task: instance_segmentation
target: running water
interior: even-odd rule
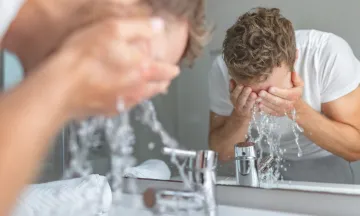
[[[298,157],[302,157],[303,153],[301,147],[300,149],[299,140],[299,136],[298,132],[302,133],[303,131],[303,129],[297,124],[296,119],[296,111],[294,108],[291,113],[292,117],[292,125],[291,123],[292,130],[295,136],[295,142],[298,148]]]
[[[142,124],[146,125],[150,127],[154,133],[157,133],[160,137],[163,144],[168,147],[173,148],[178,148],[179,146],[178,142],[169,135],[163,127],[161,123],[158,121],[155,108],[152,102],[150,101],[145,101],[140,104],[141,112],[141,114],[138,119],[142,122]],[[185,167],[187,163],[187,159],[181,164],[177,158],[175,154],[174,154],[172,155],[171,156],[171,162],[176,166],[183,181],[185,188],[189,189],[192,188],[191,183],[188,177],[186,176],[185,171]]]
[[[266,183],[277,181],[281,177],[280,172],[281,164],[284,160],[283,161],[283,156],[287,149],[281,149],[280,142],[281,138],[281,134],[277,133],[281,129],[279,124],[277,122],[277,117],[268,115],[258,110],[257,104],[255,105],[252,112],[252,119],[249,126],[248,133],[247,137],[248,141],[255,143],[259,153],[258,163],[262,161],[264,155],[269,154],[270,157],[275,157],[276,165],[272,167],[265,173],[259,173],[259,177]],[[296,110],[292,110],[291,114],[292,120],[291,127],[295,137],[295,142],[298,148],[298,157],[301,157],[303,154],[299,144],[299,132],[303,132],[303,131],[296,122]],[[281,168],[285,171],[286,171],[286,168]],[[265,153],[265,148],[268,150]],[[253,133],[256,132],[256,135]]]
[[[130,111],[125,110],[121,100],[118,105],[118,109],[121,113],[117,118],[94,117],[82,122],[72,124],[70,128],[70,137],[69,144],[71,161],[68,168],[65,173],[64,177],[69,178],[86,176],[92,173],[92,167],[88,158],[90,150],[105,144],[109,144],[111,165],[110,170],[107,175],[109,181],[114,195],[113,197],[115,205],[120,204],[123,191],[125,184],[123,176],[125,168],[132,167],[136,164],[136,160],[133,156],[133,149],[135,142],[135,136],[130,120]],[[179,145],[176,140],[171,137],[165,130],[157,118],[155,108],[151,101],[145,101],[139,105],[140,111],[136,119],[145,125],[149,126],[153,132],[159,135],[163,144],[172,148],[177,148]],[[186,160],[181,164],[176,157],[176,155],[171,155],[171,162],[176,165],[183,180],[185,188],[191,188],[191,183],[189,179],[185,174],[185,168]],[[135,193],[137,189],[135,179],[129,178],[126,185],[130,193]],[[87,208],[84,205],[84,210]]]

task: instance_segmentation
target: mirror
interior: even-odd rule
[[[354,58],[360,58],[360,43],[357,39],[360,34],[359,28],[351,28],[360,17],[356,12],[357,1],[335,2],[322,1],[314,2],[309,0],[294,2],[280,0],[268,2],[264,0],[250,1],[240,1],[230,0],[222,1],[210,0],[208,4],[208,19],[215,24],[216,28],[213,37],[204,54],[191,69],[184,67],[181,75],[173,84],[168,94],[153,99],[159,119],[170,134],[178,140],[182,147],[197,150],[208,149],[209,137],[209,108],[219,116],[231,115],[232,107],[228,108],[230,102],[229,98],[228,89],[229,77],[227,67],[221,57],[218,65],[225,67],[224,71],[210,72],[213,64],[221,53],[222,46],[227,30],[235,23],[238,17],[253,8],[261,6],[279,8],[282,15],[292,23],[296,31],[296,39],[298,55],[294,68],[304,81],[303,99],[312,108],[313,112],[326,111],[327,117],[318,115],[307,122],[297,122],[300,126],[308,128],[304,135],[288,117],[281,117],[280,124],[277,129],[273,129],[275,139],[277,135],[282,134],[280,147],[276,147],[278,141],[273,140],[275,151],[283,159],[277,164],[280,174],[279,181],[310,182],[350,184],[360,183],[360,165],[356,163],[357,157],[343,149],[352,147],[334,147],[334,145],[347,145],[360,144],[360,139],[344,141],[335,136],[322,133],[320,127],[332,127],[324,125],[343,124],[330,122],[329,118],[337,119],[350,118],[346,115],[337,115],[337,107],[343,107],[348,105],[335,106],[335,100],[344,96],[356,88],[354,81],[360,74],[360,63]],[[170,161],[169,157],[162,155],[161,150],[162,145],[158,136],[153,134],[151,130],[138,123],[134,123],[137,141],[135,155],[139,163],[152,159],[158,159],[165,162],[171,171],[171,180],[179,179],[177,169]],[[219,183],[225,183],[226,178],[234,180],[236,175],[235,168],[233,146],[241,140],[226,142],[230,135],[219,134],[217,151],[224,151],[225,146],[230,146],[229,161],[220,163],[217,172]],[[279,79],[291,81],[291,73],[283,73],[279,72],[278,77],[273,78],[268,85],[254,85],[244,82],[242,84],[251,86],[259,93],[261,89],[265,89],[271,86],[280,87],[286,87]],[[330,64],[337,52],[342,52],[337,58],[342,58],[346,62],[335,71],[336,66]],[[168,173],[158,168],[154,168],[153,172],[147,172],[150,178],[160,173]],[[270,153],[267,144],[263,143],[264,157]],[[297,131],[299,146],[297,146],[293,129]],[[352,90],[344,91],[348,84]],[[332,41],[330,46],[325,45],[328,40]],[[322,144],[314,144],[312,140],[316,140]],[[264,130],[269,129],[269,125],[264,125]],[[353,71],[342,71],[342,67]],[[317,118],[324,122],[319,125]],[[210,87],[208,82],[209,76],[213,76],[210,80]],[[338,136],[344,136],[345,132],[341,132]],[[333,133],[338,133],[338,129],[334,129]],[[327,47],[322,49],[316,47],[320,46]],[[255,150],[259,150],[258,143]],[[221,108],[222,103],[226,108]],[[234,129],[235,125],[228,128]],[[340,140],[343,144],[337,144]],[[238,84],[243,80],[239,79]],[[330,138],[335,137],[336,141]],[[322,60],[320,56],[327,60]]]
[[[241,47],[250,46],[247,42],[242,45],[240,39],[233,35],[227,45],[227,54],[222,59],[222,46],[228,29],[235,24],[239,16],[256,7],[279,8],[282,15],[293,24],[295,31],[296,48],[291,46],[291,40],[279,43],[289,51],[283,51],[290,54],[280,59],[284,62],[295,60],[294,69],[305,83],[302,93],[303,102],[299,108],[307,110],[302,117],[300,110],[297,114],[300,119],[296,124],[287,116],[274,118],[256,114],[259,124],[252,126],[252,139],[247,140],[255,143],[254,150],[256,157],[258,170],[272,172],[265,164],[270,164],[275,170],[277,181],[334,183],[341,184],[360,184],[360,163],[355,162],[360,159],[360,139],[356,127],[358,117],[354,111],[357,101],[355,90],[360,82],[360,43],[360,28],[356,27],[360,17],[358,13],[358,1],[350,0],[343,2],[331,2],[324,0],[312,1],[308,0],[298,1],[274,0],[270,2],[265,0],[246,1],[242,0],[209,0],[207,4],[207,19],[216,26],[212,38],[203,55],[192,68],[182,67],[182,73],[173,83],[168,93],[153,99],[158,118],[168,133],[179,142],[181,148],[195,150],[209,149],[209,142],[213,150],[218,151],[220,161],[216,171],[219,184],[237,184],[234,145],[243,144],[248,127],[241,131],[239,121],[233,118],[224,130],[222,120],[229,119],[233,109],[230,97],[229,84],[233,78],[236,84],[250,86],[258,98],[262,90],[269,90],[269,87],[288,88],[291,83],[291,66],[276,67],[264,82],[255,82],[256,78],[264,78],[257,75],[252,75],[244,71],[232,69],[230,77],[228,65],[246,68],[246,56],[258,54],[247,52],[242,60],[231,58],[242,54]],[[171,161],[170,157],[162,154],[163,145],[160,137],[149,128],[137,121],[135,113],[132,117],[132,124],[136,137],[134,156],[137,160],[137,167],[127,170],[127,176],[132,177],[180,181],[178,169]],[[64,168],[69,161],[69,145],[65,129],[57,140],[57,144],[50,155],[51,174],[46,174],[42,179],[54,180],[63,174]],[[104,175],[108,172],[111,165],[109,154],[109,146],[104,143],[90,148],[89,159],[93,167],[93,172]],[[254,73],[259,72],[262,64],[268,64],[270,57],[277,61],[273,54],[267,56],[265,51],[263,58],[257,58],[258,64],[254,65]],[[260,133],[269,132],[266,140],[256,141],[259,134],[258,127],[262,128]],[[5,59],[5,66],[10,67],[19,67],[10,59]],[[252,43],[253,48],[267,40],[260,37]],[[232,32],[236,35],[244,32],[241,26]],[[8,86],[7,80],[18,78],[7,77],[5,68],[5,86]],[[246,75],[251,77],[247,80],[239,78]],[[278,47],[273,53],[282,53]],[[209,119],[209,111],[214,112],[213,116]],[[271,153],[275,154],[273,159],[268,157]],[[244,149],[238,149],[242,156]],[[281,31],[276,33],[278,40]],[[295,136],[299,136],[298,145]],[[268,149],[270,141],[272,148]]]

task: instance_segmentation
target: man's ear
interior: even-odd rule
[[[235,80],[231,78],[230,77],[229,86],[229,91],[231,92],[235,89],[236,85],[237,85]]]

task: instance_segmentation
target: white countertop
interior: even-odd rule
[[[360,185],[352,184],[344,184],[324,183],[312,182],[290,181],[279,181],[275,183],[265,184],[261,184],[260,188],[269,189],[278,189],[297,190],[302,191],[319,192],[334,193],[341,194],[356,195],[360,195]],[[217,184],[224,185],[236,185],[236,177],[217,176]],[[181,180],[181,177],[175,177],[171,180]]]
[[[122,204],[113,208],[108,216],[136,216],[140,215],[143,216],[151,216],[153,215],[151,211],[145,209],[141,203],[142,197],[139,195],[130,195],[124,194]],[[218,205],[218,216],[236,216],[240,215],[253,216],[306,216],[304,215],[287,213],[271,211],[262,210],[245,208]],[[203,212],[196,214],[196,213],[191,216],[204,216]],[[137,203],[134,205],[133,203]]]

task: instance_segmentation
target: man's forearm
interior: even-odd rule
[[[234,145],[240,142],[245,142],[247,133],[249,125],[249,121],[244,121],[240,122],[236,120],[230,118],[225,121],[224,125],[220,126],[220,127],[213,130],[210,134],[210,148],[219,153],[219,159],[222,161],[226,161],[230,160],[234,158]]]
[[[39,64],[41,59],[49,55],[53,51],[55,47],[52,47],[55,42],[60,42],[63,36],[60,32],[65,32],[63,23],[67,20],[61,20],[57,17],[51,15],[35,1],[30,1],[28,0],[20,10],[19,14],[9,28],[3,39],[3,48],[4,48],[16,54],[21,61],[25,71],[31,70]],[[28,26],[30,22],[32,26]],[[55,29],[54,26],[58,26]]]
[[[6,93],[0,97],[0,120],[3,124],[0,124],[0,178],[3,184],[0,184],[0,215],[8,215],[23,187],[34,178],[39,164],[45,156],[48,150],[51,139],[63,125],[67,118],[62,112],[62,107],[63,101],[61,95],[64,93],[49,86],[52,85],[46,79],[29,77],[29,80],[24,81],[19,87],[15,88],[12,92]]]
[[[304,133],[306,137],[307,137],[316,144],[324,149],[349,161],[353,161],[360,158],[360,135],[359,131],[352,126],[337,122],[331,120],[314,110],[308,105],[302,101],[296,105],[297,115],[296,120],[300,127],[304,128]]]

